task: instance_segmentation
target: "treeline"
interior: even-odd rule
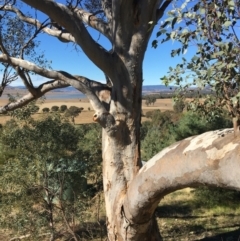
[[[184,93],[184,97],[187,98],[192,98],[201,97],[203,98],[208,95],[215,95],[215,93],[211,90],[206,88],[206,89],[201,90],[197,89],[190,89],[182,91],[180,90],[165,91],[157,93],[146,94],[142,95],[142,99],[145,100],[149,99],[147,98],[163,99],[167,99],[172,98],[177,95],[183,95],[180,93]]]

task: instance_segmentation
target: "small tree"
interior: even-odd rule
[[[174,100],[173,109],[176,113],[182,113],[185,107],[185,103],[183,99],[182,98],[178,98]]]
[[[61,105],[60,107],[60,111],[63,112],[65,112],[67,110],[67,106],[65,105]]]
[[[69,108],[65,113],[65,115],[66,117],[70,117],[73,123],[75,123],[75,117],[76,117],[81,113],[81,109],[78,107],[74,106],[70,106]]]
[[[156,101],[156,97],[153,95],[148,95],[146,96],[145,97],[145,103],[147,106],[152,104],[153,106]]]
[[[49,113],[50,109],[47,107],[46,107],[42,109],[42,112],[45,113]]]
[[[51,109],[52,112],[57,112],[59,109],[59,107],[57,106],[52,106]]]

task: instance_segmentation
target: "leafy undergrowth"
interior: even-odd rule
[[[217,205],[209,207],[208,205],[204,205],[195,200],[194,189],[188,189],[190,188],[178,191],[166,196],[161,202],[157,210],[156,214],[158,218],[158,223],[164,240],[171,241],[191,241],[195,240],[214,241],[240,241],[240,204],[236,203],[226,206],[223,205],[219,206]]]
[[[220,206],[216,205],[211,207],[204,205],[196,201],[196,197],[194,194],[194,189],[188,189],[190,188],[178,191],[166,196],[161,202],[157,210],[156,214],[158,218],[158,222],[162,236],[165,241],[193,241],[197,240],[208,241],[240,241],[240,204],[234,202],[230,205],[226,206],[222,205]],[[94,198],[91,206],[85,217],[86,222],[79,223],[76,231],[81,241],[102,241],[106,239],[106,235],[105,218],[103,197],[100,195],[98,200]],[[9,236],[0,231],[0,240],[9,240]],[[64,234],[61,238],[60,236],[56,241],[69,240]],[[39,241],[49,240],[49,237],[45,239],[42,236]],[[24,238],[23,241],[30,241],[31,239]]]

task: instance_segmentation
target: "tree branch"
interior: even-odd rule
[[[82,9],[75,9],[75,11],[85,24],[86,24],[98,31],[106,37],[111,41],[112,41],[112,38],[109,26],[107,23],[100,19],[95,16],[95,14],[87,12]]]
[[[173,0],[166,0],[162,5],[157,11],[156,15],[156,19],[157,21],[162,18],[163,15],[166,9],[172,1]]]
[[[69,9],[64,5],[61,4],[54,1],[42,0],[41,1],[37,0],[21,0],[30,6],[31,6],[41,11],[47,15],[53,20],[61,26],[62,26],[75,38],[75,42],[81,47],[85,54],[89,57],[92,62],[96,65],[105,73],[110,76],[112,71],[111,64],[111,54],[107,51],[101,46],[97,43],[95,41],[91,36],[84,25],[82,20],[79,15]]]
[[[2,10],[14,12],[19,18],[22,21],[35,26],[40,29],[44,32],[51,36],[56,37],[62,41],[71,42],[75,43],[75,39],[70,33],[62,31],[63,30],[53,29],[52,29],[48,27],[43,27],[42,23],[36,19],[25,16],[19,9],[15,8],[12,6],[6,6],[2,8],[4,9]]]
[[[7,111],[11,111],[15,109],[19,108],[25,105],[26,105],[32,101],[37,99],[41,97],[46,93],[54,89],[67,87],[69,86],[71,86],[63,81],[57,80],[51,80],[53,81],[46,82],[40,85],[39,87],[35,88],[34,96],[32,93],[29,93],[24,96],[18,100],[14,102],[9,103],[6,105],[2,107],[0,107],[0,113],[6,113]]]
[[[165,195],[182,188],[189,187],[195,187],[203,185],[219,187],[240,190],[240,177],[239,173],[240,167],[240,137],[234,137],[232,129],[226,129],[221,131],[212,131],[194,137],[188,138],[173,145],[163,150],[146,163],[141,169],[130,185],[127,193],[127,197],[123,205],[125,214],[128,220],[134,223],[145,223],[150,220],[159,202]]]
[[[29,71],[31,71],[37,74],[50,79],[60,80],[74,87],[80,91],[87,95],[87,96],[91,101],[92,97],[92,92],[91,88],[93,84],[91,83],[98,83],[87,79],[88,78],[78,76],[77,78],[74,76],[68,73],[63,71],[59,71],[49,70],[42,68],[26,60],[16,58],[3,54],[4,55],[0,55],[0,61],[11,65],[16,68],[16,67],[20,67]]]
[[[49,70],[42,68],[28,61],[16,58],[4,54],[0,56],[0,61],[10,64],[16,68],[20,67],[29,71],[33,71],[35,73],[47,78],[51,78],[62,82],[59,83],[65,83],[64,87],[68,86],[72,86],[86,95],[93,107],[96,112],[93,117],[93,120],[100,123],[104,128],[112,128],[113,125],[115,125],[115,121],[113,117],[109,114],[108,110],[109,108],[111,88],[106,85],[86,78],[81,76],[74,76],[68,73],[63,71],[59,71]],[[34,91],[32,88],[30,93],[25,96],[17,102],[9,104],[2,108],[2,112],[6,112],[8,110],[12,110],[25,105],[31,101],[42,96],[45,92],[39,91],[39,88],[34,88]],[[21,75],[22,78],[26,80],[24,75]]]
[[[107,18],[109,23],[111,23],[112,19],[112,0],[103,0],[101,1],[103,12],[104,10],[105,15]]]

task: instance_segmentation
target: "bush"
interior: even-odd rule
[[[50,109],[46,107],[41,110],[45,113],[47,113],[51,110]]]
[[[63,112],[65,112],[67,110],[67,106],[65,105],[61,105],[60,107],[60,111]]]
[[[59,110],[59,107],[57,106],[52,106],[51,109],[52,112],[55,112]]]
[[[85,175],[88,167],[86,163],[89,156],[94,156],[87,152],[86,154],[78,147],[79,137],[79,132],[74,126],[67,122],[63,122],[59,116],[49,116],[42,120],[33,122],[27,125],[13,121],[4,126],[4,133],[0,136],[1,150],[1,155],[5,158],[1,160],[0,181],[2,185],[0,194],[1,198],[0,212],[1,228],[6,228],[11,232],[21,234],[30,233],[31,237],[35,237],[30,240],[43,240],[34,238],[42,233],[52,233],[53,237],[64,230],[69,230],[69,225],[64,225],[83,213],[87,207],[88,195],[87,184]],[[95,158],[100,160],[101,153]],[[96,144],[94,142],[95,150],[96,152]]]
[[[81,108],[74,106],[70,106],[69,109],[66,110],[65,115],[66,117],[70,117],[73,123],[75,123],[75,122],[74,118],[78,116],[81,112]]]
[[[156,101],[156,96],[154,95],[147,95],[149,96],[145,96],[145,103],[147,106],[152,104],[153,106]]]
[[[179,99],[175,101],[173,106],[173,110],[177,113],[182,113],[185,107],[185,102],[181,99]]]
[[[196,199],[195,200],[197,203],[206,205],[210,207],[219,206],[219,205],[224,206],[229,206],[233,204],[239,204],[240,194],[240,192],[238,191],[229,190],[221,188],[214,188],[200,187],[202,188],[197,188],[194,193]]]

